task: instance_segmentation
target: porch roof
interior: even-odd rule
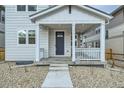
[[[94,13],[108,20],[108,19],[112,19],[113,17],[109,14],[102,11],[94,8],[90,6],[86,5],[74,5],[77,6],[88,11],[92,13]],[[54,5],[54,6],[47,8],[43,10],[37,12],[31,15],[29,15],[30,19],[34,19],[45,14],[49,14],[48,13],[56,10],[64,6],[67,6],[65,5]]]

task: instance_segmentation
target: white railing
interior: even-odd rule
[[[100,48],[76,48],[75,53],[76,51],[75,55],[76,53],[76,59],[83,60],[100,60]]]

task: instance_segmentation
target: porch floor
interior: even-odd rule
[[[71,57],[49,57],[51,58],[46,58],[42,59],[39,63],[36,63],[40,65],[45,64],[49,64],[47,65],[52,64],[63,64],[76,65],[94,65],[94,66],[98,65],[102,65],[102,66],[106,63],[102,62],[101,62],[97,60],[92,61],[94,60],[90,61],[89,60],[81,61],[76,61],[76,63],[73,63]]]

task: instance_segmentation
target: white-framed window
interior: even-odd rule
[[[35,30],[28,30],[28,44],[35,44]]]
[[[18,44],[21,45],[31,44],[35,44],[35,30],[21,30],[19,31],[18,32]]]
[[[37,11],[37,5],[28,5],[28,11]]]
[[[18,32],[18,44],[26,44],[26,30],[21,30],[19,31]]]
[[[1,10],[0,13],[0,22],[5,23],[5,14],[3,10]]]
[[[17,5],[17,11],[26,11],[26,5]]]

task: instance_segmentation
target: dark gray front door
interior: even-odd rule
[[[56,55],[64,55],[64,32],[56,32]]]

